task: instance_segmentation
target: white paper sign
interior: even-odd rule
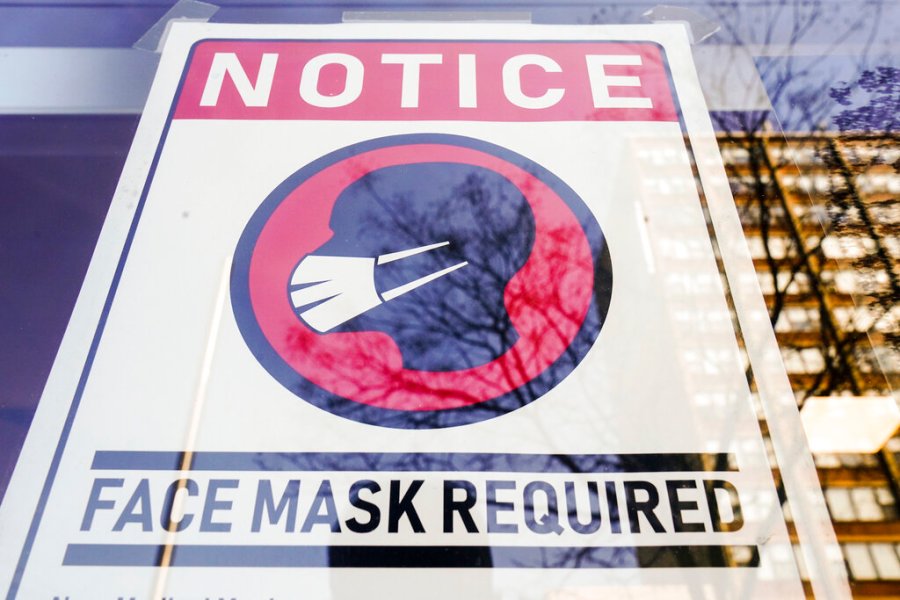
[[[69,328],[1,512],[0,586],[13,598],[388,598],[803,597],[702,210],[706,193],[691,165],[720,158],[694,152],[691,140],[712,136],[684,33],[678,26],[539,27],[496,25],[215,26],[174,25],[145,112]]]

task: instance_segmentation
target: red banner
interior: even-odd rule
[[[175,114],[175,119],[408,120],[532,121],[676,121],[678,117],[672,97],[664,56],[658,46],[648,43],[583,42],[307,41],[202,41],[195,46]]]

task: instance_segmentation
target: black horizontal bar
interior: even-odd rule
[[[723,453],[568,454],[466,453],[307,452],[275,453],[251,452],[197,452],[187,455],[181,452],[147,451],[97,451],[91,467],[96,470],[181,470],[186,458],[190,471],[330,471],[441,472],[603,473],[693,472],[716,471],[734,471],[734,456]]]
[[[439,568],[592,569],[732,567],[726,557],[738,546],[706,545],[557,547],[552,546],[389,546],[336,545],[330,546],[178,545],[172,547],[168,567],[279,567],[302,568]],[[69,544],[62,564],[69,566],[159,566],[163,560],[165,545],[78,544]],[[740,567],[758,567],[758,554],[756,548],[750,547],[753,559]]]

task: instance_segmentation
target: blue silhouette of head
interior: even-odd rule
[[[518,338],[504,305],[504,291],[509,280],[522,268],[531,253],[535,234],[534,218],[529,205],[517,187],[500,174],[485,168],[466,164],[432,162],[386,167],[370,172],[346,188],[337,199],[329,224],[335,236],[315,251],[315,255],[373,257],[442,242],[450,244],[414,256],[375,267],[375,286],[380,294],[464,261],[468,264],[410,292],[387,301],[331,330],[343,332],[378,331],[388,334],[400,348],[405,368],[429,371],[461,370],[485,364],[504,354]]]

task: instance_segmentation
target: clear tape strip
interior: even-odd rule
[[[216,5],[196,0],[180,0],[170,9],[152,26],[146,32],[132,47],[136,49],[159,53],[163,47],[170,25],[174,21],[184,21],[207,22],[220,8]]]

